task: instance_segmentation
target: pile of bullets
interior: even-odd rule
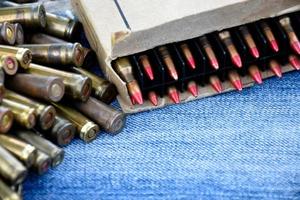
[[[97,136],[101,129],[109,133],[115,134],[121,131],[125,122],[125,114],[107,105],[114,100],[117,94],[115,86],[108,81],[84,69],[91,61],[93,52],[89,49],[76,42],[80,31],[80,23],[75,19],[46,12],[44,6],[38,3],[16,4],[26,0],[18,0],[17,3],[3,0],[0,7],[0,95],[1,99],[0,110],[0,199],[21,199],[20,188],[30,170],[34,171],[39,174],[43,174],[63,161],[64,157],[64,151],[62,147],[68,145],[76,135],[86,143],[93,141]]]
[[[229,81],[232,85],[232,87],[240,91],[243,89],[243,83],[240,77],[249,76],[258,84],[263,83],[262,71],[270,70],[275,76],[282,77],[282,66],[288,63],[296,70],[300,70],[300,63],[299,59],[300,51],[300,43],[298,38],[300,37],[300,12],[295,12],[283,16],[266,19],[221,31],[211,33],[189,40],[162,46],[140,53],[130,56],[117,59],[113,64],[114,70],[126,84],[132,104],[143,105],[145,99],[149,99],[153,106],[158,106],[158,97],[165,98],[166,93],[172,103],[180,103],[180,92],[188,91],[191,96],[197,97],[201,91],[201,87],[211,86],[216,93],[221,93],[223,90],[222,82]]]

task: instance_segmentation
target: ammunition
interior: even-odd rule
[[[114,64],[114,68],[116,72],[120,77],[123,81],[127,83],[126,85],[133,104],[135,102],[139,104],[143,104],[143,99],[141,91],[137,81],[135,79],[133,75],[132,67],[128,59],[129,58],[122,57],[124,58],[119,58]]]
[[[195,97],[199,96],[198,95],[198,87],[196,82],[194,81],[190,81],[187,86],[188,91]]]
[[[58,113],[61,117],[65,118],[75,125],[80,138],[87,143],[88,143],[94,140],[97,136],[99,131],[99,127],[95,123],[91,121],[79,112],[71,108],[55,103],[53,103]]]
[[[11,75],[15,75],[17,73],[18,67],[18,62],[15,57],[7,55],[4,55],[0,56],[0,68],[3,69],[6,74]]]
[[[247,45],[250,50],[251,55],[255,58],[259,58],[259,52],[254,40],[252,36],[249,31],[249,29],[245,26],[240,26],[239,29]]]
[[[95,122],[107,132],[116,134],[122,130],[125,124],[126,118],[123,112],[116,110],[110,106],[92,97],[90,97],[87,101],[83,103],[81,102],[75,102],[75,107],[85,115],[91,119]],[[97,112],[94,111],[97,110]]]
[[[62,162],[64,158],[64,150],[58,147],[46,139],[33,132],[29,131],[22,131],[18,130],[17,132],[16,130],[16,135],[20,138],[26,142],[27,142],[35,147],[39,150],[48,155],[51,159],[51,166],[54,167],[55,167],[62,163]]]
[[[148,56],[144,54],[144,55],[139,56],[139,60],[142,66],[144,71],[148,78],[148,79],[153,80],[154,80],[153,70],[152,69]]]
[[[219,33],[219,36],[221,40],[226,47],[231,57],[232,62],[236,67],[241,68],[242,66],[242,62],[240,56],[235,47],[232,41],[231,36],[229,31],[224,31]]]
[[[158,98],[157,94],[153,91],[150,91],[148,94],[148,98],[151,103],[155,106],[159,105],[158,104]]]
[[[229,80],[234,87],[239,91],[242,91],[243,87],[243,85],[240,77],[236,70],[233,70],[229,72],[228,75]]]
[[[100,77],[93,73],[81,68],[73,67],[73,71],[74,71],[88,77],[92,80],[92,84],[93,94],[98,99],[102,101],[107,104],[110,103],[116,98],[117,94],[117,90],[115,86],[110,82]]]
[[[279,50],[279,48],[276,40],[270,26],[265,22],[261,22],[260,25],[262,29],[264,34],[268,41],[271,47],[274,52],[278,52]]]
[[[2,102],[2,106],[6,108],[11,110],[13,113],[13,114],[15,121],[25,128],[30,129],[34,127],[36,123],[36,118],[34,114],[36,110],[24,105],[7,99],[3,99]]]
[[[37,153],[36,158],[34,162],[32,167],[36,173],[37,172],[40,176],[41,175],[48,171],[51,165],[51,159],[48,155],[41,151],[37,149]]]
[[[209,82],[212,87],[217,93],[221,93],[223,90],[222,84],[218,76],[214,75],[213,75],[209,77]]]
[[[10,183],[11,184],[19,184],[23,182],[27,175],[27,171],[25,167],[23,166],[21,162],[20,162],[12,155],[5,149],[1,146],[0,147],[0,176]]]
[[[28,44],[45,44],[62,43],[66,43],[68,42],[61,39],[55,37],[42,33],[31,33],[33,34],[28,34],[26,40]]]
[[[18,45],[22,45],[24,42],[24,31],[21,24],[17,23],[14,24],[14,29],[16,36],[15,44]]]
[[[6,100],[9,100],[23,105],[29,107],[29,108],[34,110],[34,113],[35,115],[38,119],[38,126],[43,130],[48,130],[53,125],[55,118],[56,112],[53,106],[49,105],[45,105],[36,101],[26,97],[18,94],[9,90],[6,90],[5,97]]]
[[[27,95],[36,98],[42,99],[48,101],[52,101],[57,102],[61,100],[64,94],[65,88],[65,86],[62,79],[54,76],[44,76],[28,74],[23,74],[19,73],[14,76],[10,77],[6,80],[6,85],[8,88],[13,90]]]
[[[59,116],[57,116],[56,115],[54,124],[48,134],[44,136],[48,137],[57,144],[61,146],[65,146],[69,144],[73,139],[75,135],[76,127],[71,123],[67,120]],[[45,132],[44,134],[46,134]]]
[[[3,147],[13,155],[19,160],[28,168],[32,166],[36,158],[36,148],[33,146],[29,144],[22,141],[15,137],[7,135],[0,135],[0,145]]]
[[[21,200],[22,198],[14,191],[8,186],[6,184],[3,180],[0,179],[0,199],[5,200]]]
[[[175,88],[177,87],[172,86],[168,88],[168,94],[170,99],[176,104],[180,103],[180,95],[177,89]]]
[[[183,43],[179,45],[181,46],[180,47],[183,54],[188,64],[188,65],[191,69],[195,69],[196,67],[195,61],[191,51],[188,45],[189,44]]]
[[[166,46],[161,46],[163,47],[159,47],[159,50],[158,48],[160,54],[167,69],[170,77],[171,77],[175,80],[178,80],[178,73],[176,69],[175,65],[173,61],[169,51]]]
[[[296,34],[295,33],[290,21],[290,18],[288,17],[283,17],[285,18],[281,18],[279,21],[282,27],[288,35],[290,41],[290,45],[295,52],[300,55],[300,43]]]
[[[44,76],[55,76],[63,79],[63,83],[65,84],[65,94],[69,97],[73,99],[82,100],[80,101],[85,101],[89,98],[92,88],[92,83],[91,79],[85,76],[78,74],[62,71],[42,66],[34,64],[31,64],[29,68],[26,72],[30,73],[31,74],[36,74]]]
[[[0,106],[0,134],[3,133],[7,133],[10,129],[13,123],[13,113],[8,109],[4,107]]]
[[[294,55],[290,55],[288,58],[289,62],[294,69],[296,70],[300,70],[300,60]]]
[[[251,65],[248,70],[250,75],[255,82],[259,84],[262,84],[263,80],[262,82],[262,76],[260,71],[258,67],[259,66],[253,65]]]
[[[64,43],[60,44],[31,44],[19,45],[19,47],[26,48],[32,51],[32,61],[35,63],[49,65],[60,66],[58,67],[63,66],[74,65],[78,67],[82,66],[84,59],[83,54],[83,50],[82,46],[78,43]]]
[[[4,23],[0,23],[0,44],[14,45],[16,40],[16,36],[14,27],[11,23],[5,22]]]
[[[276,60],[271,60],[269,63],[269,67],[274,74],[278,77],[280,78],[282,77],[282,73],[281,66]]]
[[[14,7],[10,7],[0,8],[0,23],[3,22],[19,23],[28,28],[45,28],[46,26],[46,16],[44,6],[41,4],[24,4],[22,5],[11,2],[5,3],[7,2],[1,2],[2,5],[10,6]]]
[[[32,55],[30,50],[28,49],[15,47],[0,45],[0,56],[6,55],[7,56],[11,56],[15,57],[22,68],[26,69],[28,68],[30,64],[32,59]]]
[[[219,70],[219,64],[215,54],[210,43],[209,42],[206,36],[203,36],[199,38],[199,40],[201,45],[204,49],[206,54],[209,59],[210,64],[213,68],[217,70],[218,68]]]

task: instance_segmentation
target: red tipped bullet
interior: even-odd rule
[[[169,87],[168,89],[168,93],[169,97],[173,102],[177,104],[180,103],[179,93],[176,88],[172,86],[173,87]]]
[[[262,84],[263,80],[262,82],[262,77],[261,73],[259,69],[256,65],[251,65],[253,66],[250,66],[248,70],[249,70],[249,73],[250,75],[256,83],[261,84]]]
[[[154,78],[153,72],[149,59],[147,55],[141,55],[139,58],[141,64],[147,76],[150,80],[153,80]]]
[[[290,63],[294,69],[299,70],[300,70],[300,62],[298,58],[294,55],[290,55],[289,58],[288,57]]]
[[[243,85],[240,77],[238,73],[234,70],[233,70],[229,72],[228,76],[231,83],[238,91],[242,91],[243,87]]]
[[[296,53],[300,55],[300,43],[296,34],[295,33],[290,21],[290,18],[288,17],[283,17],[285,18],[281,18],[279,21],[281,25],[285,31],[288,35],[290,42],[291,47]]]
[[[203,36],[199,38],[200,43],[204,49],[207,56],[208,56],[210,64],[213,68],[217,70],[218,68],[219,70],[219,64],[214,52],[206,36]]]
[[[217,76],[213,75],[214,76],[210,76],[209,81],[211,85],[216,92],[221,93],[223,90],[222,84],[220,80]]]
[[[180,47],[182,51],[184,56],[188,63],[188,65],[191,69],[195,69],[196,67],[195,61],[193,56],[190,50],[188,45],[185,43],[184,43],[180,45]]]
[[[236,48],[233,43],[231,38],[230,33],[229,31],[224,31],[219,33],[219,36],[223,43],[226,47],[231,57],[231,59],[233,63],[236,67],[241,68],[242,66],[242,62],[239,54],[236,49]]]
[[[243,37],[246,42],[247,45],[250,50],[250,52],[254,58],[259,58],[260,55],[253,38],[249,31],[249,30],[246,26],[242,26],[238,29],[241,31]]]
[[[158,97],[154,91],[150,91],[148,94],[148,97],[151,103],[155,106],[159,105],[158,104]]]
[[[169,74],[174,80],[178,80],[178,75],[177,71],[175,67],[175,65],[167,48],[168,47],[163,46],[158,49],[163,60],[166,67],[167,67]]]
[[[191,81],[189,82],[187,88],[188,86],[188,91],[195,97],[199,96],[198,95],[198,87],[196,82],[195,81]]]
[[[271,60],[269,64],[269,66],[271,70],[276,76],[280,78],[282,77],[282,73],[281,66],[276,60]]]
[[[128,91],[130,96],[134,101],[132,101],[133,104],[137,103],[138,104],[143,104],[143,99],[141,91],[139,86],[136,80],[132,81],[128,83],[127,84]]]
[[[270,26],[265,22],[261,22],[260,24],[264,34],[266,37],[271,47],[271,48],[274,52],[278,52],[279,50],[278,44],[275,38]]]

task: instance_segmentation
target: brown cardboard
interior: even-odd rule
[[[193,38],[216,30],[220,30],[258,20],[264,18],[271,17],[290,12],[300,10],[299,0],[216,0],[212,1],[202,0],[191,0],[187,1],[177,0],[100,0],[73,0],[72,5],[83,24],[89,41],[92,47],[96,52],[102,68],[108,79],[112,81],[117,87],[120,94],[118,98],[123,110],[128,113],[137,112],[159,107],[170,104],[167,98],[161,99],[159,106],[155,107],[151,106],[148,102],[141,106],[132,106],[125,84],[114,71],[111,66],[111,61],[119,57],[144,51],[160,45]],[[215,95],[214,91],[204,87],[199,98]],[[183,102],[193,100],[196,98],[187,97],[187,94],[181,94]],[[247,86],[251,86],[251,82],[246,78],[244,81]],[[232,90],[228,85],[227,91]]]

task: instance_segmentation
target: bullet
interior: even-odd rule
[[[16,36],[14,26],[13,24],[6,22],[2,22],[4,23],[0,23],[0,44],[14,45],[16,40]]]
[[[263,80],[262,82],[262,76],[260,71],[258,67],[259,66],[253,65],[251,65],[248,70],[250,75],[255,82],[259,84],[262,84]]]
[[[154,80],[154,77],[152,67],[149,60],[148,56],[144,54],[144,55],[139,56],[139,60],[141,65],[143,68],[143,69],[149,80]]]
[[[8,109],[4,107],[0,106],[0,134],[6,133],[11,129],[13,122],[13,113]]]
[[[266,22],[261,22],[260,25],[262,29],[264,34],[267,39],[270,46],[274,52],[278,52],[279,50],[278,44],[275,38],[271,28]]]
[[[135,79],[133,75],[132,67],[128,59],[129,58],[122,57],[124,58],[119,58],[114,64],[114,68],[116,72],[120,77],[123,81],[127,83],[126,85],[133,104],[137,103],[139,104],[143,104],[143,99],[141,91],[137,81]]]
[[[36,75],[34,74],[45,76],[54,76],[58,77],[62,79],[65,86],[65,92],[66,96],[72,99],[74,99],[82,101],[86,101],[89,97],[91,93],[92,87],[92,83],[91,79],[87,77],[82,75],[69,72],[67,72],[46,67],[39,65],[33,64],[32,63],[26,72],[32,74]]]
[[[235,47],[232,41],[231,36],[229,31],[224,31],[219,33],[219,36],[223,43],[226,47],[231,57],[232,62],[236,67],[241,68],[242,66],[242,62],[240,56]]]
[[[175,88],[177,87],[172,86],[168,88],[168,93],[169,97],[173,103],[178,104],[180,103],[180,95],[177,89]]]
[[[6,55],[4,56],[10,56],[15,57],[18,62],[22,68],[26,69],[28,68],[30,64],[32,59],[32,55],[30,50],[29,49],[14,47],[10,46],[0,45],[0,56]]]
[[[25,179],[27,175],[27,171],[20,161],[19,161],[11,154],[5,149],[1,146],[0,147],[0,176],[4,179],[10,184],[15,185],[13,184],[18,184],[22,183]]]
[[[276,60],[272,60],[269,62],[269,66],[271,70],[276,76],[280,78],[282,77],[282,73],[281,66]]]
[[[51,159],[48,155],[41,151],[37,149],[37,155],[32,167],[33,170],[40,175],[41,175],[47,172],[49,169],[51,165]]]
[[[195,97],[199,96],[198,95],[198,86],[196,82],[194,81],[190,81],[187,86],[189,92]]]
[[[28,168],[32,166],[36,158],[36,148],[33,146],[29,144],[24,142],[13,136],[7,135],[0,135],[0,145],[3,147],[13,155],[19,160]]]
[[[199,38],[200,43],[203,48],[204,49],[207,56],[209,60],[210,64],[212,68],[217,70],[218,68],[219,70],[219,64],[215,54],[210,43],[209,42],[206,36],[203,36]]]
[[[0,199],[5,200],[21,200],[22,198],[14,191],[7,185],[6,184],[3,180],[0,179]]]
[[[46,105],[26,97],[18,94],[12,91],[8,90],[6,90],[5,95],[5,99],[8,100],[21,104],[34,110],[34,114],[38,119],[38,126],[43,130],[48,130],[53,125],[55,118],[56,112],[53,106],[49,105]]]
[[[18,23],[13,24],[14,26],[14,30],[16,35],[15,44],[18,45],[22,45],[24,42],[24,31],[22,25]]]
[[[175,65],[173,61],[169,51],[166,46],[161,46],[163,47],[159,47],[159,49],[158,49],[162,59],[163,59],[163,61],[168,71],[170,77],[174,79],[174,80],[178,80],[178,73],[176,69]]]
[[[150,91],[148,94],[148,98],[151,103],[155,106],[159,105],[158,104],[158,98],[157,94],[153,91]]]
[[[35,133],[31,131],[16,130],[15,132],[17,136],[23,140],[24,141],[32,145],[39,150],[48,155],[51,159],[51,167],[53,168],[61,164],[64,158],[64,150],[58,147],[52,143],[48,140]]]
[[[78,67],[82,66],[83,62],[84,62],[83,47],[78,43],[64,43],[58,44],[54,43],[56,44],[31,44],[19,45],[19,47],[25,48],[29,49],[32,53],[32,60],[34,63],[57,66],[57,67],[74,65]]]
[[[112,102],[116,97],[118,93],[116,87],[110,82],[105,79],[98,76],[97,75],[82,68],[76,67],[71,68],[76,72],[88,77],[92,80],[92,92],[95,97],[103,102],[108,104]]]
[[[288,35],[290,41],[290,45],[293,50],[299,55],[300,55],[300,43],[296,34],[295,33],[290,21],[290,18],[288,17],[283,17],[285,18],[281,18],[279,21],[282,27]]]
[[[180,48],[188,64],[188,65],[192,70],[196,68],[196,66],[194,58],[190,49],[188,45],[189,44],[183,43],[181,45],[180,43]]]
[[[243,87],[243,85],[240,77],[236,70],[233,70],[228,73],[228,77],[231,83],[238,91],[242,91]]]
[[[221,93],[223,90],[222,84],[219,78],[217,77],[219,76],[213,75],[209,77],[209,82],[214,90],[219,93]]]
[[[95,123],[91,121],[79,112],[69,107],[61,105],[62,104],[53,103],[59,115],[60,116],[67,119],[68,120],[75,125],[80,138],[81,139],[87,143],[92,142],[97,136],[99,131],[99,127]]]
[[[60,146],[65,146],[69,144],[73,139],[75,135],[76,127],[69,121],[65,119],[60,116],[57,116],[56,115],[54,124],[48,133],[42,133],[48,138],[49,138],[54,142]]]
[[[0,68],[3,69],[6,74],[11,75],[15,75],[17,73],[18,67],[18,62],[15,57],[7,55],[4,55],[0,56]]]
[[[296,70],[300,70],[300,60],[294,55],[290,55],[288,58],[289,61],[292,67]]]
[[[239,29],[249,49],[251,54],[254,58],[259,58],[259,52],[254,40],[250,32],[249,33],[249,29],[245,26],[240,26]]]
[[[42,99],[46,101],[52,101],[57,102],[61,100],[64,95],[65,91],[65,86],[63,82],[62,78],[57,77],[53,76],[46,76],[27,74],[23,74],[19,73],[14,76],[10,77],[6,80],[6,85],[8,88],[21,93],[35,98]]]
[[[125,114],[123,112],[119,111],[108,105],[92,97],[90,97],[87,101],[83,103],[81,102],[75,102],[74,104],[77,109],[86,116],[88,117],[95,122],[102,128],[109,133],[115,134],[120,132],[123,128],[125,124],[126,120]],[[97,112],[94,111],[97,110]]]
[[[19,23],[28,28],[35,28],[33,29],[40,28],[45,28],[46,26],[46,16],[44,6],[41,4],[23,4],[23,5],[10,2],[7,2],[12,5],[16,5],[14,7],[10,7],[0,8],[0,23],[2,22]],[[2,2],[1,2],[2,5],[6,3]]]

